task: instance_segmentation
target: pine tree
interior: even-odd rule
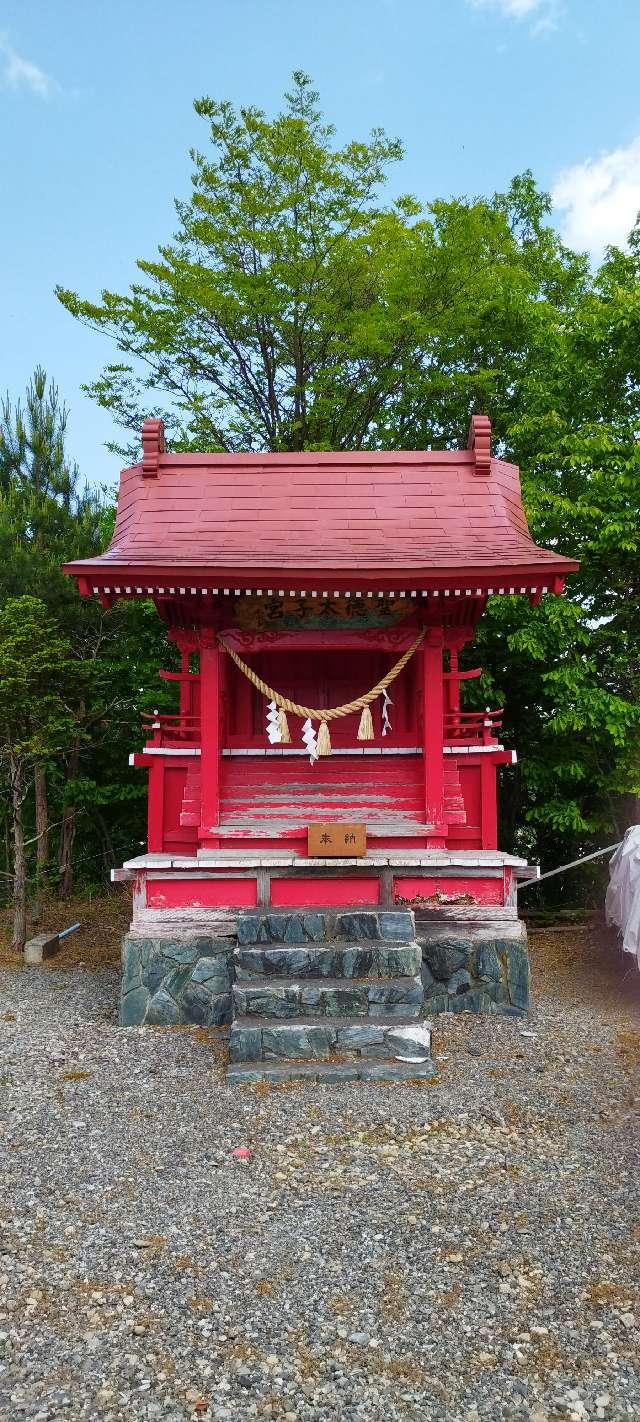
[[[0,610],[0,765],[7,776],[12,814],[13,850],[13,890],[14,922],[12,947],[17,951],[23,949],[26,935],[26,906],[27,862],[24,826],[24,805],[34,767],[42,764],[65,744],[72,731],[72,718],[68,704],[69,691],[78,671],[68,640],[61,635],[42,602],[35,597],[9,598]]]
[[[60,398],[57,386],[38,365],[26,390],[24,407],[19,399],[14,405],[8,392],[0,404],[0,511],[3,515],[0,539],[0,555],[4,554],[0,576],[0,597],[28,593],[44,597],[49,608],[70,605],[69,589],[59,567],[63,558],[69,556],[70,535],[77,544],[85,527],[93,546],[85,551],[96,551],[96,538],[90,538],[100,500],[81,487],[78,466],[68,460],[66,445],[68,410]],[[33,765],[36,836],[36,873],[38,893],[46,882],[49,864],[49,824],[47,764],[37,760]]]

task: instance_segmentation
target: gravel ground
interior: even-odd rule
[[[640,982],[594,934],[565,933],[534,939],[538,1004],[530,1022],[446,1016],[435,1023],[438,1077],[434,1084],[362,1084],[346,1087],[227,1088],[221,1076],[224,1035],[189,1029],[116,1029],[117,974],[111,969],[0,969],[0,1069],[2,1120],[0,1167],[0,1414],[3,1419],[208,1419],[433,1419],[640,1418],[638,1149]],[[239,1145],[252,1152],[248,1160],[233,1159]]]

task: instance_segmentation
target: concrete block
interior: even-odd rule
[[[24,949],[24,963],[30,965],[37,965],[47,958],[56,954],[60,947],[59,934],[41,934],[35,936],[26,942]]]

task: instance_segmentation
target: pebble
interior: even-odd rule
[[[115,1024],[118,978],[110,971],[0,970],[1,1007],[17,1018],[0,1038],[4,1138],[0,1167],[0,1413],[19,1422],[199,1422],[410,1422],[532,1422],[640,1419],[640,1396],[629,1217],[637,1186],[632,1090],[617,1035],[640,1026],[639,988],[573,957],[570,971],[538,982],[533,1038],[511,1019],[451,1015],[434,1023],[440,1077],[426,1086],[373,1084],[259,1090],[228,1088],[220,1067],[223,1033],[207,1043],[197,1031],[119,1030]],[[64,1079],[80,1062],[87,1077]]]

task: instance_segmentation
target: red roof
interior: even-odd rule
[[[83,575],[100,588],[128,579],[179,579],[195,583],[232,580],[256,586],[269,578],[289,582],[355,578],[364,584],[446,585],[447,581],[477,579],[485,586],[499,576],[550,587],[579,564],[534,545],[523,512],[518,467],[490,457],[490,424],[483,416],[473,417],[469,448],[462,451],[269,454],[166,454],[161,421],[147,421],[143,430],[144,462],[122,471],[113,542],[102,556],[67,565],[67,572]]]

